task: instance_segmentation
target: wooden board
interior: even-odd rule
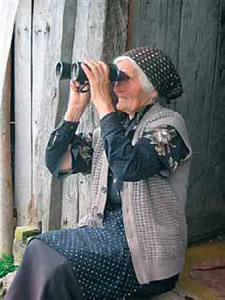
[[[205,42],[205,49],[213,51],[211,43],[213,43],[215,51],[207,54],[202,54],[205,60],[205,65],[203,79],[206,85],[204,92],[206,96],[204,100],[209,103],[210,107],[208,117],[204,119],[208,126],[208,130],[206,133],[206,146],[203,153],[205,158],[203,163],[204,167],[201,174],[202,178],[202,185],[200,197],[196,198],[194,193],[196,189],[191,193],[191,199],[200,200],[197,210],[192,203],[193,212],[190,217],[190,221],[194,226],[188,226],[192,229],[191,233],[195,239],[204,236],[212,235],[225,230],[225,204],[224,200],[225,190],[225,182],[224,171],[225,163],[224,159],[225,151],[225,131],[224,127],[225,111],[224,94],[225,96],[225,50],[225,1],[223,0],[214,2],[214,9],[211,10],[211,16],[207,18],[204,30],[208,31],[207,38]],[[212,32],[213,24],[213,20],[218,20],[214,27],[214,33]],[[200,230],[194,231],[195,228]],[[212,58],[213,52],[215,56]],[[210,78],[210,81],[205,79]],[[205,107],[202,102],[202,107]]]
[[[17,211],[17,226],[27,225],[29,222],[29,206],[32,196],[32,158],[31,153],[32,149],[31,132],[31,0],[21,0],[19,4],[16,20],[15,29],[15,43],[14,72],[15,118],[15,204]]]
[[[225,216],[225,208],[223,196],[216,188],[216,186],[210,186],[213,190],[213,197],[208,198],[209,186],[209,179],[214,172],[214,168],[209,165],[210,161],[215,159],[217,154],[213,157],[209,157],[209,145],[214,143],[210,136],[210,132],[214,130],[212,115],[216,99],[213,94],[216,69],[216,65],[218,46],[218,37],[219,33],[218,29],[220,9],[218,1],[206,0],[203,5],[197,1],[187,1],[183,2],[182,13],[180,46],[180,73],[183,78],[185,94],[181,103],[178,103],[177,108],[182,112],[186,119],[194,154],[191,168],[189,194],[188,192],[187,212],[189,229],[189,239],[195,240],[215,233],[220,228],[225,226],[224,220]],[[222,178],[217,178],[218,182],[221,182]],[[222,213],[223,218],[219,217]],[[218,202],[218,194],[220,199]]]
[[[17,11],[19,0],[10,0],[6,2],[2,1],[0,3],[0,16],[1,24],[0,45],[0,54],[1,52],[0,59],[0,94],[2,99],[2,97],[5,81],[5,77],[7,65],[8,58],[10,50],[13,33],[14,24],[15,20],[15,16]]]
[[[53,179],[46,167],[44,156],[46,144],[51,132],[54,128],[56,124],[62,116],[62,110],[67,100],[68,86],[63,82],[59,83],[55,75],[55,63],[61,59],[66,59],[71,60],[71,52],[73,40],[73,32],[66,22],[73,22],[76,6],[74,1],[56,1],[34,1],[33,30],[33,91],[32,104],[33,151],[33,159],[34,163],[33,172],[34,198],[34,207],[38,206],[38,221],[42,221],[42,227],[43,231],[50,229],[60,228],[61,222],[62,181]]]
[[[0,1],[0,8],[1,31],[0,42],[0,117],[0,221],[0,255],[5,254],[12,254],[13,232],[14,228],[13,217],[13,204],[12,185],[11,162],[10,127],[11,92],[11,55],[10,51],[16,14],[19,1],[7,1],[9,2]]]
[[[12,252],[13,239],[14,231],[13,206],[12,178],[11,169],[11,154],[10,121],[11,93],[11,56],[9,55],[5,77],[5,82],[3,92],[3,96],[1,100],[1,106],[0,113],[1,117],[0,124],[0,221],[0,255],[5,254],[10,255]]]
[[[167,0],[152,0],[154,1],[144,0],[142,1],[132,0],[133,4],[132,5],[130,14],[134,15],[133,16],[133,20],[130,21],[131,25],[129,34],[130,38],[129,43],[129,48],[140,46],[147,46],[156,47],[164,51],[171,59],[177,68],[179,61],[179,49],[180,33],[181,11],[182,1],[180,0],[171,1]],[[171,108],[176,109],[176,102],[171,103]]]

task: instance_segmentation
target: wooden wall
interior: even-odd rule
[[[170,106],[182,113],[186,121],[193,150],[193,155],[187,205],[189,232],[189,238],[193,240],[205,237],[225,229],[225,179],[223,172],[225,165],[225,133],[224,129],[225,109],[225,74],[224,70],[225,60],[225,0],[219,0],[150,0],[133,0],[130,9],[130,15],[133,15],[129,30],[129,47],[145,45],[151,45],[162,49],[169,55],[176,66],[181,76],[184,88],[184,95]]]
[[[74,175],[63,182],[52,178],[45,166],[44,157],[44,150],[50,133],[63,117],[67,105],[68,95],[68,80],[58,82],[55,76],[55,66],[58,59],[70,62],[87,58],[109,60],[119,53],[125,50],[128,4],[127,0],[113,2],[109,0],[67,0],[61,1],[43,0],[21,0],[17,16],[15,32],[15,115],[16,123],[15,194],[16,206],[18,214],[18,225],[22,225],[41,222],[43,230],[70,226],[74,226],[80,217],[86,213],[90,203],[89,190],[89,176]],[[97,116],[91,104],[83,116],[79,130],[86,131],[92,131],[98,124]],[[113,34],[105,29],[114,27]]]
[[[225,113],[224,95],[225,67],[224,34],[225,0],[120,0],[116,1],[104,0],[20,0],[15,29],[15,116],[16,120],[15,203],[18,215],[18,225],[41,222],[43,230],[72,226],[86,213],[90,203],[90,178],[75,174],[62,182],[51,177],[44,163],[44,150],[50,133],[62,117],[66,108],[68,96],[68,81],[57,81],[54,72],[56,62],[61,59],[69,62],[88,58],[108,61],[128,48],[144,45],[152,45],[160,48],[168,54],[178,69],[182,79],[185,91],[183,97],[170,105],[183,114],[187,124],[194,152],[190,180],[187,208],[190,239],[198,239],[224,229],[225,207],[224,203],[225,187],[223,172],[224,166],[225,139],[223,122]],[[91,104],[83,117],[79,130],[91,131],[99,124],[95,111]]]

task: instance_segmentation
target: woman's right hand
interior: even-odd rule
[[[84,92],[79,92],[78,90],[80,83],[75,81],[70,81],[70,92],[69,101],[66,113],[64,118],[66,121],[77,122],[78,122],[85,109],[89,103],[90,101],[90,91]],[[89,84],[86,85],[85,89],[89,89]]]

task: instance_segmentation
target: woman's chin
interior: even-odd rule
[[[118,111],[124,111],[125,108],[126,110],[126,105],[124,105],[125,103],[124,104],[125,99],[123,99],[119,98],[117,103],[116,108]]]
[[[119,111],[123,112],[124,110],[122,105],[117,104],[116,106],[116,110]]]

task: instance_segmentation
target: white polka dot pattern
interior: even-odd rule
[[[126,296],[129,296],[142,287],[138,282],[132,265],[130,252],[127,243],[125,235],[122,217],[122,212],[121,208],[107,208],[104,219],[103,227],[99,228],[93,227],[84,227],[47,232],[37,237],[39,239],[43,241],[60,253],[66,256],[70,263],[74,271],[76,277],[81,287],[82,292],[85,299],[121,299]]]

